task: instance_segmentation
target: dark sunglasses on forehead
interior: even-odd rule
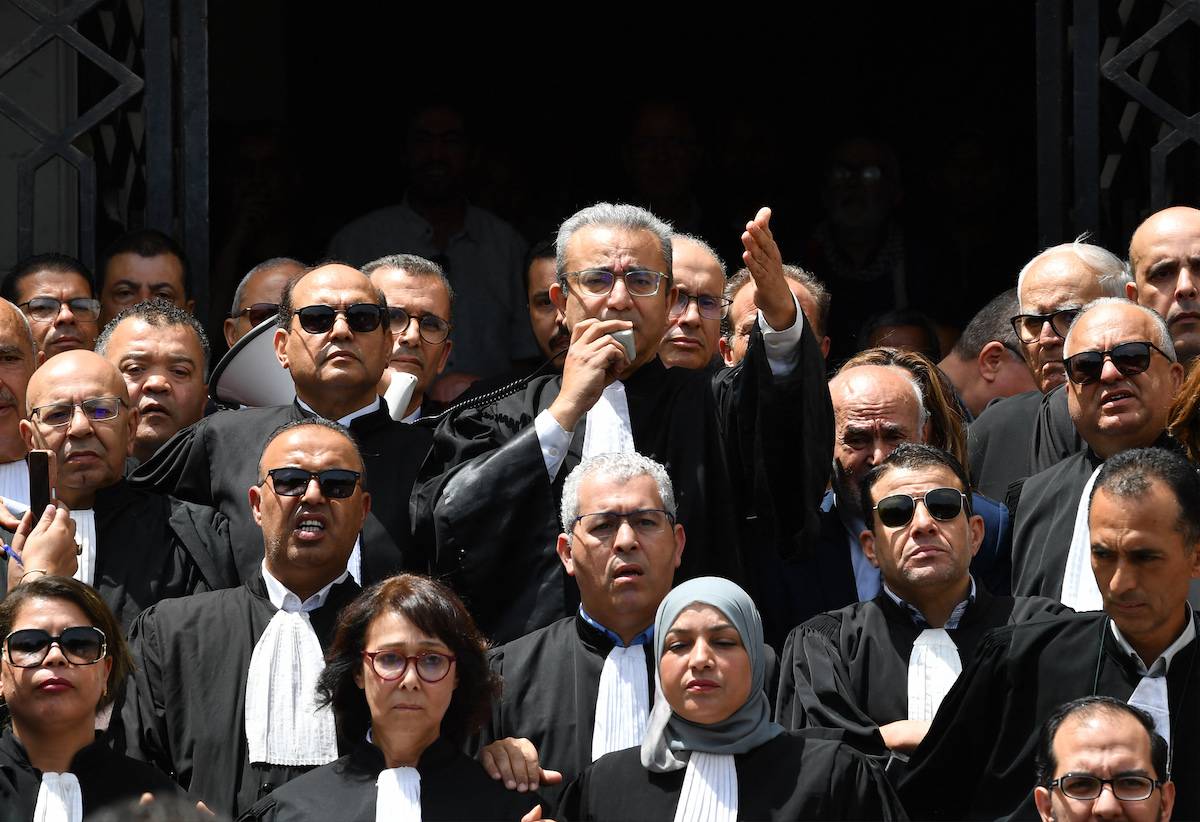
[[[328,469],[318,472],[312,472],[296,467],[284,467],[268,470],[268,475],[275,493],[281,496],[297,497],[305,494],[312,479],[317,479],[321,494],[328,499],[345,499],[353,495],[361,474],[348,469]],[[266,478],[260,484],[266,483]]]
[[[1148,341],[1132,341],[1117,345],[1107,351],[1088,351],[1080,352],[1063,360],[1068,378],[1077,385],[1086,385],[1100,380],[1106,360],[1110,360],[1122,376],[1129,377],[1145,372],[1148,368],[1155,351],[1171,361],[1169,357],[1156,346]]]
[[[255,303],[242,309],[236,313],[231,315],[231,319],[237,319],[242,317],[246,317],[252,326],[256,326],[269,319],[277,316],[279,307],[277,303]]]
[[[356,303],[339,309],[329,305],[313,305],[300,308],[295,312],[304,331],[315,334],[326,333],[332,329],[338,315],[343,315],[351,331],[358,333],[368,333],[377,330],[382,323],[386,328],[389,323],[389,315],[386,309],[372,303]]]
[[[44,662],[52,645],[57,644],[66,661],[79,665],[90,665],[100,661],[106,655],[106,637],[101,629],[91,626],[77,626],[63,629],[57,637],[42,629],[23,629],[12,632],[5,638],[5,647],[10,664],[17,667],[37,667]]]
[[[901,527],[908,524],[915,514],[917,502],[922,501],[931,516],[940,521],[951,521],[963,510],[965,494],[957,489],[946,487],[929,489],[922,495],[895,494],[882,499],[873,507],[881,523],[889,527]]]

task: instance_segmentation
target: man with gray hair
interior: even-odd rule
[[[1153,310],[1121,298],[1103,298],[1085,305],[1069,330],[1064,347],[1069,413],[1087,448],[1028,479],[1020,489],[1015,514],[1012,564],[1014,595],[1045,595],[1078,610],[1097,610],[1103,605],[1088,565],[1091,551],[1086,502],[1097,473],[1105,460],[1125,450],[1158,445],[1170,447],[1166,427],[1173,399],[1183,383],[1184,369],[1177,358],[1164,320]]]
[[[1037,389],[1009,319],[1020,310],[1015,289],[1009,289],[991,300],[969,322],[950,353],[938,363],[938,367],[951,381],[968,422],[976,418],[991,401]]]
[[[639,745],[653,701],[655,662],[652,657],[652,627],[657,608],[671,588],[685,548],[684,527],[676,522],[675,491],[664,467],[653,460],[633,452],[600,454],[586,459],[570,472],[562,488],[561,532],[556,541],[557,558],[578,587],[580,603],[576,613],[491,651],[491,669],[504,679],[503,695],[493,702],[491,721],[481,734],[481,759],[493,778],[503,778],[510,789],[537,790],[553,802],[564,786],[597,758],[612,751]]]
[[[671,227],[640,207],[602,203],[580,211],[561,226],[556,247],[558,280],[549,291],[573,336],[561,375],[536,377],[498,399],[494,394],[456,409],[442,419],[413,500],[415,533],[435,547],[435,572],[448,577],[469,602],[483,630],[495,641],[506,641],[553,622],[574,610],[574,599],[555,553],[557,490],[566,474],[582,459],[608,451],[638,451],[665,464],[677,487],[680,520],[695,535],[680,572],[682,577],[713,574],[739,579],[754,578],[756,553],[798,547],[816,527],[816,509],[827,480],[833,417],[822,379],[823,359],[784,278],[779,251],[769,230],[770,211],[763,208],[741,236],[758,293],[759,315],[747,357],[738,367],[713,373],[665,367],[656,354],[678,293],[672,281]]]
[[[719,349],[726,366],[734,366],[745,357],[749,338],[755,323],[757,307],[755,301],[756,287],[748,269],[743,268],[727,281],[724,294],[728,304]],[[827,334],[831,304],[831,295],[825,285],[811,273],[796,265],[786,264],[783,269],[789,288],[796,298],[818,342],[823,357],[828,357],[831,341]]]
[[[672,270],[674,282],[679,292],[678,302],[670,308],[670,320],[660,345],[660,357],[665,366],[698,369],[708,368],[716,357],[722,316],[726,313],[727,301],[723,294],[726,274],[725,265],[712,247],[700,238],[677,234],[672,239]]]
[[[302,275],[306,269],[304,264],[290,257],[274,257],[257,264],[247,272],[236,288],[230,313],[224,321],[223,331],[226,344],[231,347],[252,329],[266,320],[276,317],[282,294],[287,286]]]
[[[1014,395],[989,407],[969,428],[969,459],[972,476],[981,492],[1005,500],[1009,486],[1074,454],[1083,447],[1071,427],[1062,386],[1066,380],[1062,364],[1062,344],[1071,323],[1083,305],[1100,297],[1121,297],[1130,278],[1125,264],[1115,254],[1080,239],[1048,248],[1029,261],[1019,272],[1017,284],[1019,311],[1011,320],[1038,389]]]
[[[392,408],[393,416],[405,422],[414,422],[423,415],[422,406],[433,383],[444,370],[453,346],[450,338],[454,293],[441,267],[425,258],[409,254],[387,255],[367,263],[361,270],[383,294],[388,306],[392,344],[391,354],[379,386],[379,393],[391,400],[392,374],[411,374],[416,381],[406,408]]]

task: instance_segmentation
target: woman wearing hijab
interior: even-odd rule
[[[506,790],[461,750],[465,740],[487,718],[498,685],[485,662],[485,641],[461,601],[445,586],[422,576],[404,574],[381,581],[366,590],[339,615],[335,638],[318,684],[319,700],[332,705],[341,737],[357,741],[349,754],[287,783],[254,805],[241,819],[269,822],[297,822],[301,820],[352,822],[408,822],[541,819],[537,795]]]
[[[0,691],[11,723],[0,736],[0,821],[80,822],[86,814],[112,803],[139,798],[144,794],[179,795],[179,787],[153,767],[112,752],[104,735],[96,733],[97,713],[113,703],[118,687],[131,670],[131,660],[116,619],[92,588],[71,578],[37,575],[15,588],[0,603]]]
[[[763,690],[765,671],[760,617],[748,595],[733,582],[709,576],[682,583],[665,598],[658,609],[654,629],[655,654],[658,660],[656,700],[642,746],[609,754],[596,761],[567,790],[556,819],[607,822],[672,819],[676,822],[731,822],[735,820],[900,819],[905,815],[878,765],[840,742],[788,732],[770,720],[769,701]]]

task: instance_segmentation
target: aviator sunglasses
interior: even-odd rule
[[[296,467],[282,467],[269,470],[267,473],[270,478],[275,493],[281,496],[298,497],[304,495],[311,480],[317,479],[321,494],[328,499],[345,499],[353,495],[361,474],[350,469],[328,469],[318,472],[312,472]],[[264,478],[260,485],[266,482]]]
[[[1100,380],[1106,359],[1111,361],[1123,377],[1129,377],[1145,372],[1149,366],[1153,352],[1158,352],[1169,360],[1171,359],[1155,345],[1147,341],[1132,341],[1117,345],[1106,351],[1083,351],[1063,360],[1068,378],[1077,385],[1086,385]]]
[[[963,510],[965,494],[957,489],[946,487],[929,489],[922,496],[914,496],[906,494],[897,494],[882,498],[873,508],[883,525],[890,527],[900,527],[908,524],[914,515],[917,501],[923,501],[930,516],[940,521],[951,521]]]
[[[314,334],[326,333],[332,329],[338,313],[343,314],[351,331],[358,333],[367,333],[375,331],[382,323],[386,327],[389,323],[388,310],[372,303],[356,303],[340,308],[322,304],[303,307],[295,311],[303,331]]]

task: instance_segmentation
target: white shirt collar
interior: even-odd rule
[[[359,417],[364,416],[378,410],[381,406],[381,398],[377,395],[372,403],[349,414],[336,420],[337,423],[344,426],[349,426],[350,422]],[[296,401],[303,409],[317,416],[323,416],[297,396]]]
[[[337,578],[325,586],[309,598],[301,602],[298,596],[285,587],[282,583],[269,572],[264,560],[262,564],[262,573],[270,601],[278,609],[290,612],[308,612],[319,608],[323,606],[333,586],[343,581],[348,575],[350,571],[345,571]]]
[[[417,407],[411,414],[404,417],[401,421],[403,423],[410,424],[416,422],[422,418],[422,411],[421,406],[419,403]]]
[[[1139,669],[1139,673],[1144,676],[1161,660],[1163,664],[1163,675],[1167,673],[1174,656],[1189,644],[1196,639],[1195,621],[1191,605],[1186,603],[1187,617],[1184,629],[1174,642],[1164,650],[1151,666],[1146,666],[1141,658],[1123,636],[1115,621],[1110,619],[1109,623],[1113,634],[1120,647],[1132,657]]]

